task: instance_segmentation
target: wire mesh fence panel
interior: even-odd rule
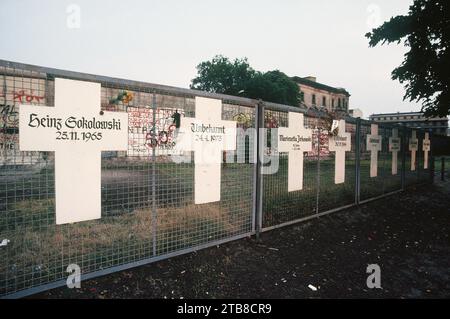
[[[2,154],[0,197],[1,201],[1,237],[9,243],[1,249],[0,294],[10,293],[67,278],[67,265],[74,264],[79,266],[84,274],[136,261],[152,256],[152,239],[150,229],[150,212],[151,172],[148,159],[139,158],[127,152],[103,152],[101,160],[101,178],[102,218],[98,220],[86,221],[73,224],[55,225],[55,156],[53,152],[20,152],[18,146],[18,123],[9,112],[7,122],[2,123],[2,139],[9,141],[9,149]],[[3,70],[3,91],[5,95],[2,108],[9,104],[14,113],[19,104],[31,104],[54,107],[54,80],[50,74],[30,74],[22,70]],[[127,108],[135,103],[146,105],[151,95],[147,92],[130,91],[126,86],[114,87],[108,86],[101,89],[101,109],[116,112],[127,112]],[[116,99],[128,91],[130,101]],[[12,77],[5,74],[12,74],[16,75]],[[38,80],[32,76],[39,76]]]
[[[254,122],[254,108],[228,104],[223,103],[222,108],[222,120],[229,121],[236,121],[239,127],[236,146],[236,151],[222,152],[219,159],[220,175],[215,182],[220,186],[220,200],[196,205],[195,197],[203,194],[195,194],[195,183],[208,181],[196,181],[195,174],[196,156],[193,151],[181,151],[177,150],[164,155],[156,151],[156,202],[157,206],[156,213],[157,226],[156,231],[157,254],[161,255],[207,243],[248,233],[252,230],[252,220],[254,172],[254,160],[251,156],[255,137]],[[197,116],[194,99],[190,98],[175,97],[157,94],[156,105],[157,123],[170,114],[163,115],[159,110],[163,109],[171,113],[180,112],[182,122],[185,117],[193,118]]]
[[[365,123],[361,125],[361,147],[360,192],[360,199],[365,200],[385,194],[394,191],[401,189],[401,172],[402,168],[401,161],[401,154],[393,155],[393,152],[389,150],[390,139],[393,135],[392,128],[382,126],[378,126],[378,132],[375,136],[371,130],[371,124]],[[381,147],[377,149],[372,147],[370,141],[379,138],[381,142]],[[394,163],[393,162],[393,156],[397,156]],[[395,165],[395,173],[393,173],[393,165]],[[398,132],[394,135],[398,136]]]
[[[450,156],[437,156],[433,158],[434,162],[434,168],[435,166],[434,173],[434,179],[435,181],[448,180],[450,176]]]
[[[293,127],[297,123],[289,123],[288,118],[288,112],[265,110],[264,116],[265,136],[265,147],[264,151],[266,167],[263,177],[262,212],[263,210],[262,224],[263,228],[274,226],[314,214],[316,210],[317,182],[317,150],[314,146],[318,143],[312,143],[312,151],[299,154],[295,156],[303,156],[303,173],[302,190],[288,191],[288,175],[292,174],[289,170],[289,161],[298,161],[299,159],[288,153],[278,151],[278,133],[279,128]],[[304,122],[300,124],[311,130],[313,141],[318,138],[315,127],[316,123],[314,119],[309,119],[305,117]],[[297,174],[296,178],[300,178]]]
[[[55,268],[47,267],[47,261],[53,264],[54,252],[53,247],[49,247],[45,241],[47,237],[54,238],[55,234],[51,231],[47,231],[47,227],[55,222],[52,212],[54,205],[54,183],[52,166],[53,160],[52,154],[41,152],[20,152],[18,147],[19,137],[18,131],[19,121],[19,104],[40,105],[45,105],[48,95],[45,74],[18,69],[2,67],[0,69],[0,88],[1,92],[0,103],[1,112],[0,125],[1,162],[0,171],[0,227],[1,241],[8,244],[0,248],[0,295],[13,291],[33,286],[45,281],[52,276]]]
[[[345,132],[341,131],[337,133],[341,136],[348,133],[350,138],[349,147],[344,153],[344,166],[336,168],[340,161],[335,157],[339,156],[338,152],[332,150],[332,145],[330,148],[330,143],[333,143],[332,136],[322,124],[322,136],[321,140],[322,150],[319,166],[319,176],[320,180],[319,195],[319,213],[329,210],[353,204],[355,203],[355,175],[356,155],[355,151],[356,135],[356,123],[345,122]],[[342,180],[337,180],[335,169],[342,170],[344,167],[345,173]],[[334,143],[340,143],[338,139]]]
[[[221,164],[221,200],[210,204],[194,205],[194,162],[190,161],[185,163],[172,160],[179,154],[174,146],[176,125],[174,115],[195,116],[195,106],[194,97],[176,96],[157,94],[150,88],[132,86],[121,83],[101,82],[101,111],[126,113],[128,118],[128,149],[123,151],[106,151],[101,153],[101,219],[61,225],[55,224],[55,156],[53,152],[19,152],[18,104],[29,104],[54,106],[54,75],[45,73],[38,73],[15,68],[1,67],[1,104],[0,231],[2,241],[8,244],[0,248],[0,295],[8,294],[65,279],[68,265],[75,264],[81,268],[81,273],[85,274],[134,262],[175,251],[251,232],[253,228],[254,141],[256,137],[254,108],[228,104],[223,105],[223,120],[237,121],[240,130],[237,145],[238,150],[222,154],[225,162]]]

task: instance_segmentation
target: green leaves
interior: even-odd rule
[[[211,61],[206,61],[201,63],[197,66],[198,76],[192,80],[191,88],[210,92],[241,96],[294,106],[298,106],[300,101],[300,92],[297,84],[285,74],[277,70],[264,73],[253,70],[250,66],[246,58],[231,61],[227,58],[217,54]]]
[[[192,80],[191,88],[216,93],[220,93],[234,95],[239,95],[239,92],[244,88],[246,83],[254,76],[255,72],[248,63],[246,58],[242,59],[236,59],[232,62],[227,58],[217,54],[211,61],[206,61],[201,63],[197,66],[198,76]]]
[[[450,49],[450,2],[446,0],[415,0],[409,9],[408,15],[394,17],[379,27],[366,34],[370,40],[368,45],[372,47],[380,44],[404,41],[404,45],[411,48],[406,54],[403,63],[392,72],[392,79],[404,84],[406,91],[404,99],[422,102],[422,109],[427,117],[440,116],[444,117],[450,114]]]
[[[254,78],[247,83],[247,90],[248,97],[265,100],[266,101],[294,106],[299,106],[300,100],[300,94],[298,86],[295,82],[282,72],[276,70],[263,73],[257,73]]]

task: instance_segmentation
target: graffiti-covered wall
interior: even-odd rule
[[[18,117],[20,104],[42,105],[46,103],[46,87],[44,79],[40,79],[9,76],[0,76],[0,165],[24,165],[37,163],[40,159],[41,155],[37,152],[20,152],[18,148],[18,143],[19,139],[18,130],[19,119]]]

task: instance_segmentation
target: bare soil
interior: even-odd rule
[[[262,233],[259,241],[254,237],[240,240],[181,256],[82,282],[82,289],[59,288],[36,295],[31,298],[450,298],[450,183],[441,184],[419,188],[406,192],[299,224]],[[366,269],[369,264],[379,264],[381,271],[381,289],[369,289],[366,284],[367,276]],[[317,291],[310,290],[309,285],[316,287]]]

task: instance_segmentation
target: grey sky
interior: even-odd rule
[[[397,14],[405,14],[413,0],[315,0],[283,0],[277,1],[253,0],[229,1],[203,0],[179,1],[97,0],[0,0],[0,58],[13,61],[182,87],[187,87],[196,73],[195,65],[219,53],[231,58],[248,57],[250,63],[255,69],[263,71],[278,69],[291,76],[316,76],[319,82],[345,88],[351,93],[350,107],[362,108],[365,116],[377,112],[387,112],[420,110],[420,105],[401,101],[404,91],[400,83],[390,80],[390,71],[401,63],[406,48],[396,45],[368,48],[368,42],[364,35],[377,20],[384,21]],[[67,28],[67,6],[75,3],[81,10],[80,28]]]

